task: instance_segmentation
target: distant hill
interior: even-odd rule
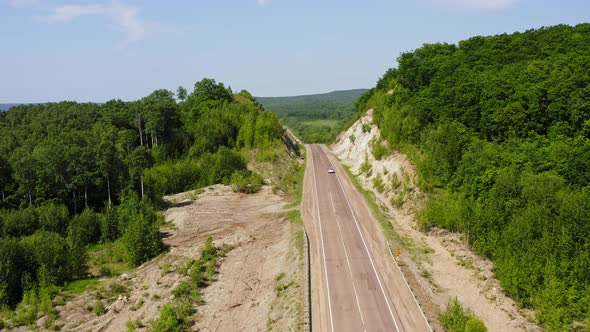
[[[17,103],[0,103],[0,111],[4,111],[9,109],[10,108],[14,106],[21,105]]]
[[[267,109],[278,114],[280,117],[291,116],[312,119],[341,119],[346,113],[351,112],[354,114],[354,102],[368,89],[355,89],[349,90],[336,91],[320,94],[279,97],[256,97],[257,100]],[[339,116],[336,112],[341,112]]]
[[[355,110],[355,101],[368,89],[356,89],[352,90],[335,91],[330,93],[280,97],[256,97],[257,101],[261,103],[265,109],[276,113],[282,121],[294,131],[303,141],[308,143],[319,142],[327,142],[331,141],[342,126],[348,122],[354,116]]]

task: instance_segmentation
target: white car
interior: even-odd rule
[[[328,173],[335,173],[335,170],[333,168],[329,168],[328,171]]]

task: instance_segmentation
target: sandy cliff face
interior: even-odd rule
[[[399,236],[395,243],[401,250],[399,261],[410,283],[427,314],[433,321],[433,326],[436,330],[438,311],[443,311],[450,298],[457,297],[461,303],[483,320],[490,331],[535,331],[540,329],[529,321],[533,313],[518,307],[515,302],[504,294],[498,282],[493,276],[493,263],[474,254],[465,245],[461,234],[453,233],[440,229],[433,229],[425,233],[419,230],[416,215],[428,197],[417,188],[416,168],[404,154],[395,151],[377,161],[373,155],[372,148],[375,144],[387,144],[380,139],[380,130],[373,123],[373,111],[369,110],[366,114],[345,131],[338,136],[336,142],[330,147],[333,152],[357,177],[365,189],[374,193],[376,202],[388,217]]]

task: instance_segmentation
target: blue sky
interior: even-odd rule
[[[38,102],[68,100],[101,102],[115,98],[126,100],[138,99],[161,87],[174,91],[181,84],[191,91],[194,83],[204,77],[210,77],[231,86],[234,91],[246,89],[256,96],[277,96],[327,92],[334,90],[372,87],[386,69],[395,65],[398,54],[434,42],[455,42],[476,35],[490,35],[564,23],[572,25],[590,21],[590,0],[329,0],[177,0],[164,1],[106,0],[0,0],[0,102]]]

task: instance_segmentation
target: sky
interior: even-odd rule
[[[175,91],[180,84],[191,91],[194,83],[207,76],[232,87],[235,92],[245,89],[257,96],[282,96],[321,93],[337,90],[373,87],[377,79],[389,68],[396,66],[396,60],[400,53],[413,50],[426,43],[444,42],[454,43],[472,36],[501,34],[560,24],[573,25],[590,22],[590,0],[265,0],[80,0],[0,0],[0,103],[39,102],[70,100],[81,102],[102,102],[112,99],[137,100],[160,88]]]

